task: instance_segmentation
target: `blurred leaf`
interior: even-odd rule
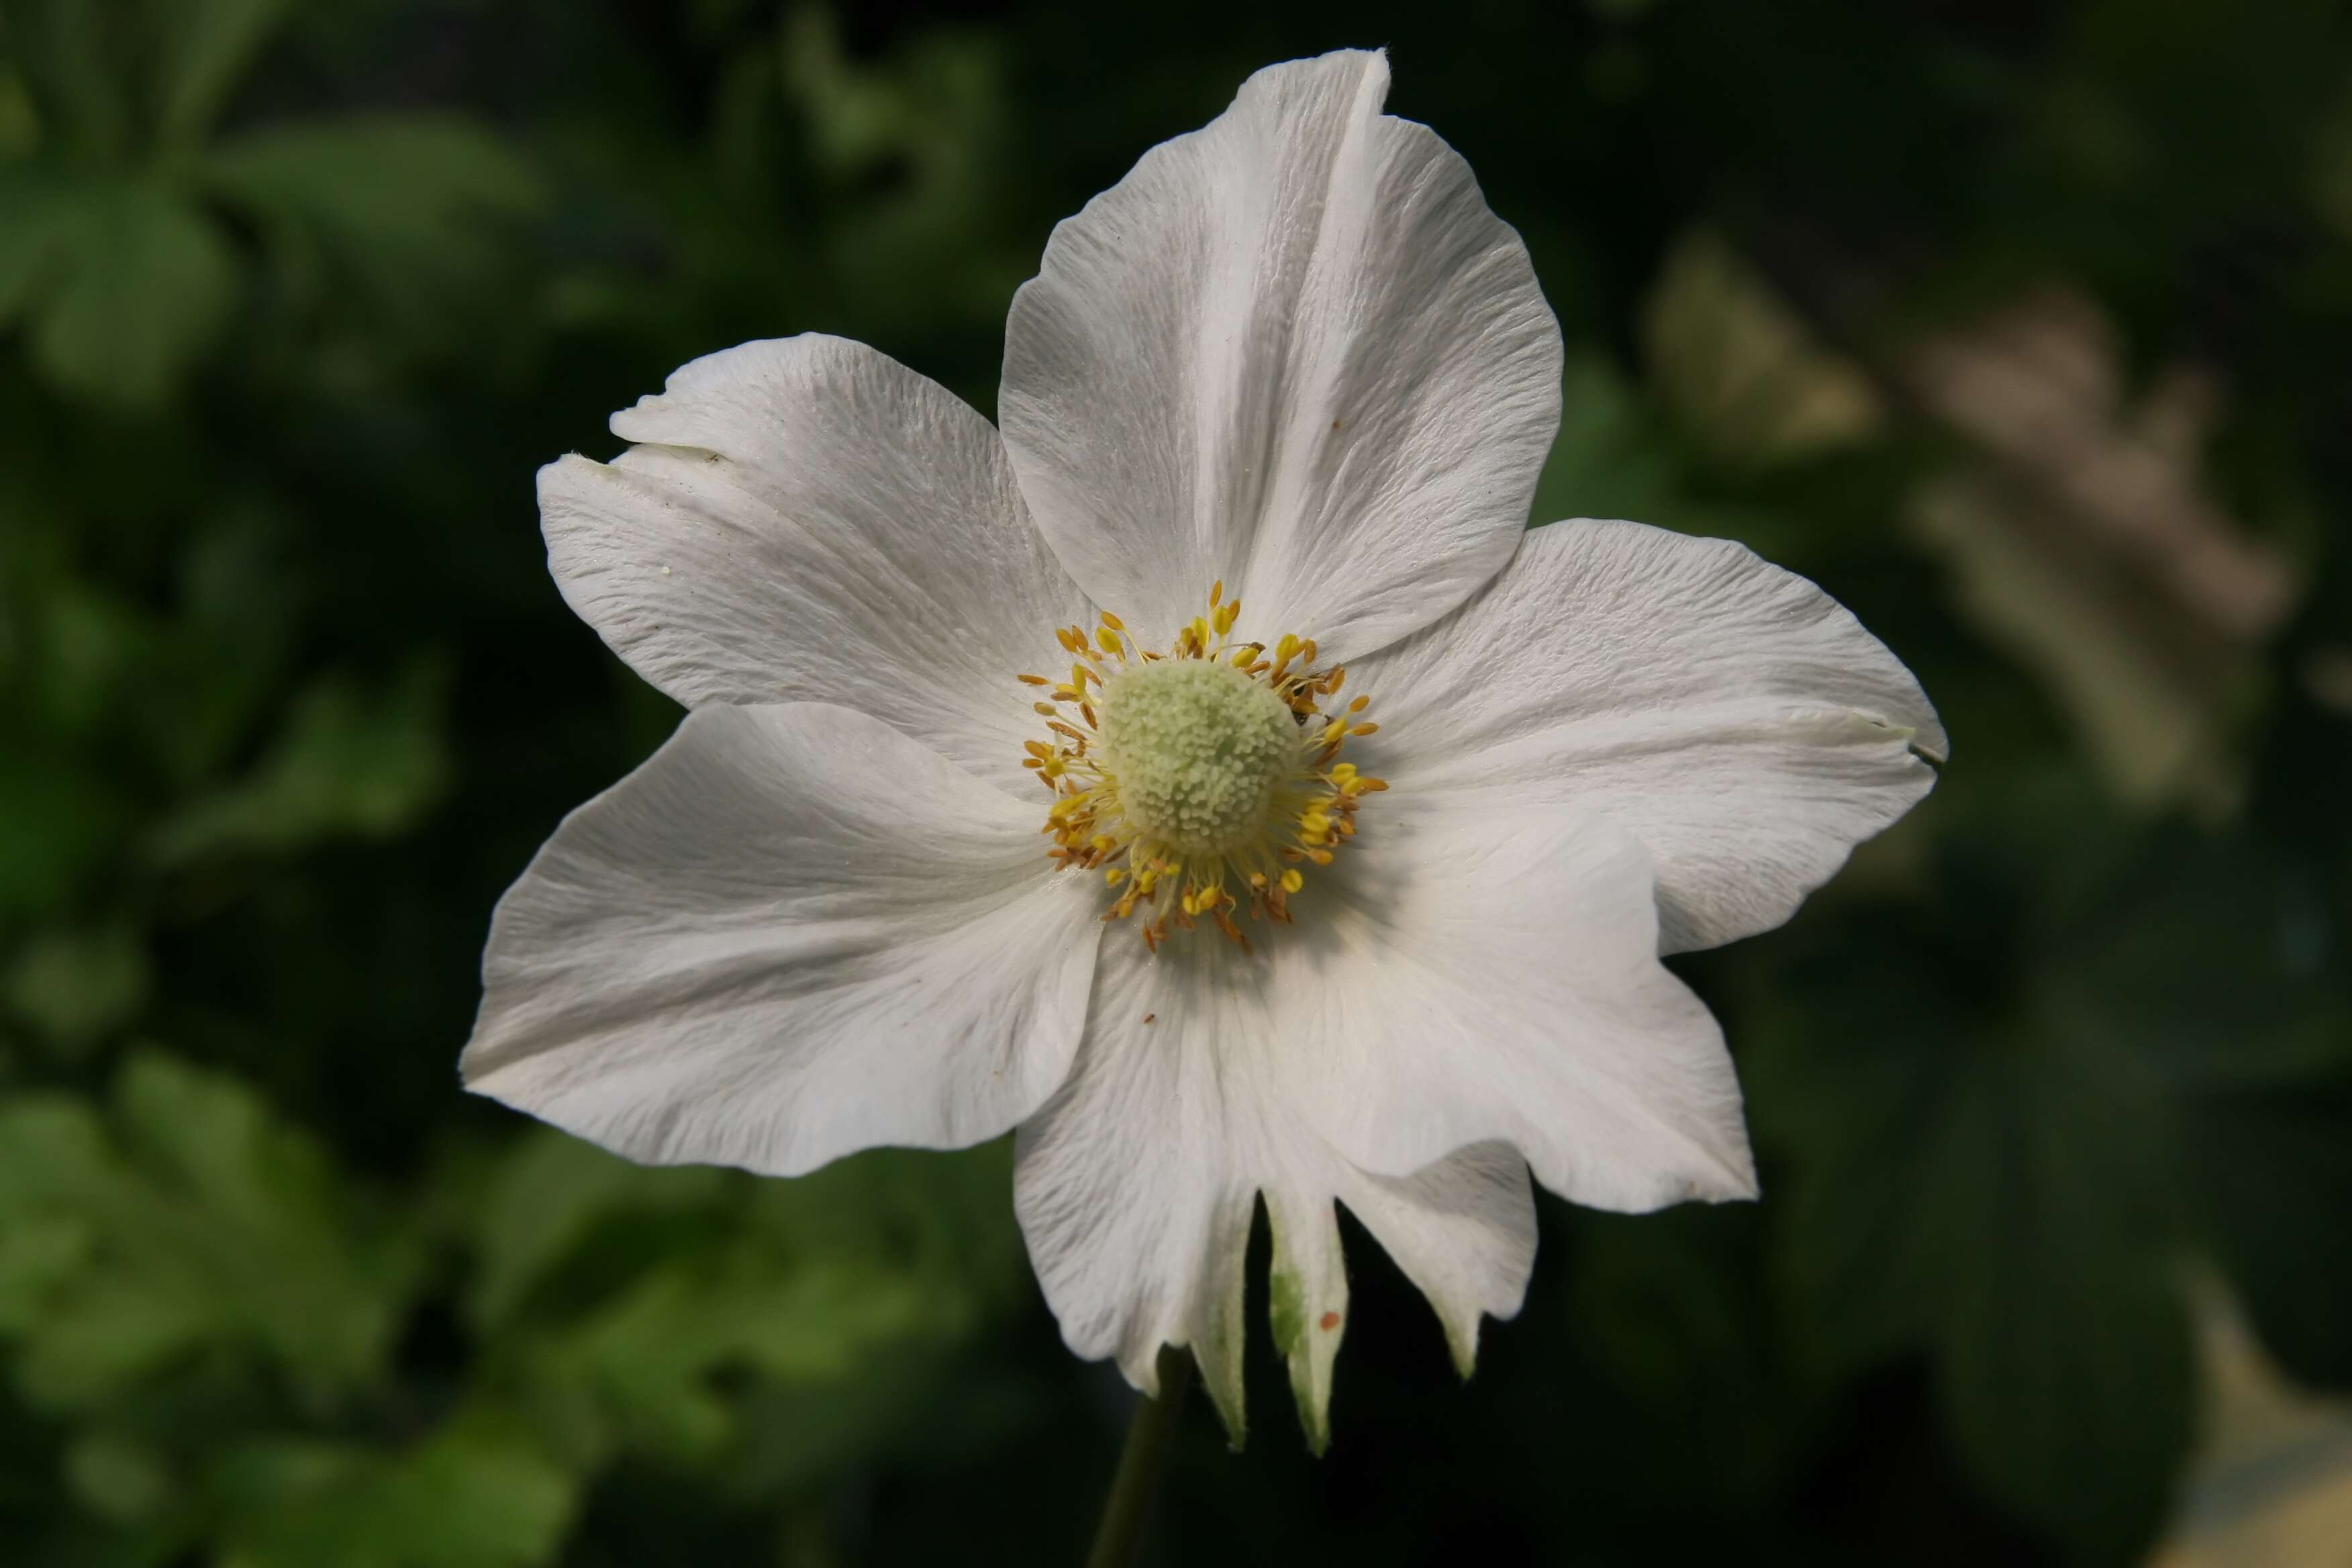
[[[1695,535],[1737,539],[1766,553],[1785,559],[1789,525],[1768,510],[1709,500],[1699,492],[1691,463],[1674,434],[1641,399],[1612,363],[1601,355],[1590,352],[1570,354],[1564,374],[1562,425],[1537,487],[1531,519],[1536,525],[1573,518],[1628,519]]]
[[[525,1145],[493,1191],[478,1239],[487,1246],[511,1239],[535,1194],[547,1203],[553,1244],[526,1240],[527,1265],[486,1264],[493,1286],[484,1306],[521,1300],[530,1278],[562,1279],[569,1309],[534,1321],[509,1311],[497,1329],[515,1347],[541,1401],[581,1442],[593,1412],[623,1441],[680,1456],[713,1456],[740,1435],[738,1384],[820,1387],[887,1375],[888,1363],[954,1345],[1009,1302],[1022,1279],[1020,1246],[1002,1183],[975,1182],[977,1173],[1004,1174],[1002,1147],[950,1155],[871,1152],[791,1183],[688,1184],[685,1173],[643,1172],[605,1157],[557,1157],[549,1144]],[[558,1194],[567,1167],[585,1176],[585,1200]]]
[[[1997,1498],[2074,1544],[2086,1561],[2118,1561],[2154,1530],[2189,1438],[2193,1383],[2186,1318],[2168,1268],[2140,1130],[2152,1111],[2096,1062],[2046,1039],[1977,1040],[1907,1023],[1862,1035],[1836,1026],[1806,1040],[1780,1039],[1756,1084],[1759,1119],[1805,1150],[1787,1221],[1801,1319],[1832,1364],[1850,1369],[1897,1351],[1924,1346],[1935,1353],[1942,1397],[1963,1456]]]
[[[1572,1236],[1571,1310],[1585,1347],[1603,1376],[1648,1410],[1689,1457],[1689,1469],[1657,1481],[1657,1495],[1678,1505],[1718,1498],[1734,1506],[1753,1506],[1784,1480],[1792,1427],[1807,1426],[1817,1412],[1789,1385],[1768,1302],[1754,1278],[1750,1215],[1739,1209],[1689,1205],[1653,1216],[1578,1213]]]
[[[104,864],[129,819],[129,806],[110,777],[97,772],[62,744],[40,745],[41,732],[28,723],[15,724],[16,745],[0,747],[0,917],[21,917],[47,911],[89,878]],[[0,723],[14,717],[0,704]]]
[[[124,50],[137,18],[127,7],[79,0],[6,0],[0,11],[9,57],[23,71],[44,119],[52,123],[60,140],[85,155],[111,156],[122,151],[132,131]]]
[[[152,977],[145,942],[135,930],[118,924],[79,930],[56,930],[39,934],[17,953],[0,982],[0,992],[12,1012],[71,1055],[131,1020],[145,1003]]]
[[[2127,904],[2095,929],[2080,960],[2053,974],[2049,987],[2072,1026],[2137,1056],[2161,1077],[2171,1103],[2166,1126],[2200,1241],[2222,1267],[2268,1350],[2294,1375],[2324,1386],[2352,1387],[2352,1249],[2313,1244],[2352,1208],[2352,1005],[2340,989],[2341,936],[2297,899],[2299,866],[2240,835],[2207,835],[2184,842],[2168,835],[2158,855],[2162,876],[2131,885]]]
[[[1902,1027],[1895,1016],[1821,1009],[1805,1025],[1825,1037],[1859,1028],[1872,1030],[1846,1052],[1777,1040],[1748,1067],[1751,1107],[1759,1127],[1801,1152],[1782,1197],[1783,1262],[1802,1310],[1798,1321],[1804,1348],[1832,1374],[1848,1375],[1925,1341],[1963,1262],[1953,1238],[1968,1230],[1974,1130],[1964,1082],[1955,1089],[1916,1047],[1888,1049],[1876,1034]]]
[[[58,233],[48,239],[47,284],[33,303],[32,342],[37,364],[62,388],[93,399],[134,406],[153,405],[168,395],[221,329],[235,298],[238,275],[228,243],[212,219],[160,186],[127,184],[79,190]]]
[[[2189,1434],[2196,1384],[2179,1279],[2193,1241],[2218,1258],[2283,1356],[2309,1376],[2343,1377],[2342,1323],[2352,1320],[2352,1269],[2310,1242],[2352,1196],[2341,1127],[2352,1079],[2352,1036],[2324,958],[2296,933],[2288,880],[2243,837],[2172,829],[2125,834],[2077,790],[2052,786],[1975,801],[1946,823],[1945,868],[1936,881],[1951,935],[1929,941],[1909,918],[1850,925],[1805,965],[1748,1077],[1759,1127],[1795,1153],[1784,1256],[1801,1324],[1826,1369],[1843,1373],[1906,1350],[1927,1351],[1960,1453],[1995,1495],[2094,1562],[2124,1562],[2158,1522]]]
[[[37,167],[0,163],[0,326],[10,324],[24,313],[71,253],[78,206],[73,188]]]
[[[1718,235],[1702,229],[1679,241],[1662,268],[1642,320],[1647,369],[1668,405],[1716,455],[1735,462],[1766,464],[1814,455],[1867,438],[1884,424],[1880,395],[1858,367],[1829,353],[1770,285]]]
[[[1938,1383],[1962,1454],[1998,1498],[2053,1531],[2088,1562],[2134,1561],[2161,1521],[2191,1436],[2196,1370],[2180,1285],[2154,1226],[2137,1119],[2147,1110],[2057,1063],[2020,1062],[1991,1068],[1994,1082],[1971,1097],[1972,1113],[1990,1120],[1964,1135],[1976,1158],[1954,1173],[1967,1193],[1942,1195],[1973,1222],[1933,1237],[1960,1258],[1936,1331]]]
[[[37,150],[40,138],[40,124],[22,80],[7,69],[5,62],[0,62],[0,165],[28,155]]]
[[[2342,238],[2352,239],[2352,87],[2342,92],[2320,128],[2311,177],[2311,198],[2318,214]]]
[[[2208,1244],[2226,1271],[2264,1348],[2293,1375],[2318,1387],[2352,1391],[2352,1247],[2340,1244],[2352,1201],[2352,1072],[2287,1089],[2234,1089],[2200,1097],[2186,1115],[2184,1135],[2193,1199]],[[2352,1032],[2352,1023],[2341,1010],[2334,1016],[2340,1041]]]
[[[870,1362],[856,1379],[829,1383],[771,1383],[748,1394],[739,1423],[740,1440],[720,1474],[730,1489],[748,1498],[765,1499],[797,1490],[819,1495],[850,1466],[872,1466],[880,1458],[921,1458],[950,1463],[1008,1441],[1024,1417],[1034,1417],[1038,1399],[1016,1368],[1006,1365],[984,1344],[979,1348],[916,1344]]]
[[[225,139],[205,154],[200,174],[216,194],[253,213],[284,260],[301,274],[324,262],[385,309],[413,317],[430,313],[436,290],[495,263],[499,228],[541,208],[546,196],[535,169],[495,134],[458,116],[417,113],[348,117],[330,122],[271,127]]]
[[[550,1337],[539,1356],[538,1374],[588,1392],[610,1408],[628,1435],[660,1448],[689,1456],[715,1449],[732,1434],[734,1417],[720,1380],[744,1374],[801,1382],[837,1381],[856,1370],[864,1356],[891,1349],[931,1326],[935,1305],[917,1281],[882,1261],[854,1258],[798,1259],[759,1241],[745,1241],[652,1270],[604,1310],[571,1331]]]
[[[971,28],[932,28],[885,57],[859,57],[845,48],[832,7],[797,7],[781,27],[777,43],[784,97],[802,114],[817,173],[839,194],[823,243],[843,287],[874,311],[916,320],[993,315],[1033,266],[1027,242],[1003,232],[1008,168],[1005,148],[1011,88],[1003,53],[991,36]]]
[[[528,1292],[590,1236],[596,1225],[618,1213],[707,1205],[719,1196],[723,1173],[706,1167],[656,1169],[635,1165],[555,1129],[536,1129],[519,1139],[474,1210],[473,1238],[480,1257],[472,1289],[472,1310],[486,1325],[495,1327],[521,1306]]]
[[[184,807],[158,826],[150,848],[167,866],[230,852],[284,852],[336,836],[384,837],[407,826],[439,799],[447,781],[441,714],[446,679],[438,660],[420,657],[381,691],[369,692],[339,677],[321,678],[299,699],[280,735],[247,779]]]
[[[14,1300],[0,1329],[17,1341],[16,1376],[28,1396],[52,1407],[74,1408],[110,1399],[182,1356],[206,1349],[262,1355],[310,1392],[350,1389],[379,1367],[416,1261],[407,1247],[362,1222],[320,1150],[305,1136],[280,1124],[244,1087],[156,1055],[141,1055],[121,1068],[110,1118],[64,1094],[23,1095],[0,1110],[0,1234],[37,1238],[9,1253]]]
[[[110,1519],[131,1522],[157,1514],[172,1499],[173,1486],[161,1457],[146,1444],[123,1434],[100,1430],[84,1436],[72,1445],[66,1457],[66,1478],[79,1499],[95,1512]]]
[[[2280,1086],[2352,1073],[2352,1028],[2328,970],[2325,931],[2300,931],[2309,916],[2294,905],[2291,882],[2270,856],[2243,836],[2165,832],[2148,852],[2157,868],[2117,889],[2104,918],[2085,932],[2077,958],[2049,975],[2044,989],[2070,1026],[2139,1055],[2179,1092]]]
[[[159,125],[167,139],[187,141],[203,133],[288,10],[288,0],[172,0],[163,7]]]
[[[1910,509],[1913,531],[1952,571],[1963,610],[2045,681],[2074,713],[2116,793],[2144,805],[2187,800],[2212,809],[2233,796],[2237,780],[2227,749],[2230,729],[2261,687],[2260,641],[2277,629],[2303,588],[2293,562],[2214,500],[2203,447],[2221,404],[2212,375],[2185,363],[2171,366],[2143,392],[2132,384],[2119,336],[2105,311],[2076,289],[2041,289],[1909,346],[1897,371],[1916,398],[1973,443],[1989,461],[1922,490]]]
[[[222,1568],[523,1568],[552,1561],[576,1506],[575,1483],[510,1422],[474,1418],[460,1421],[404,1454],[389,1455],[349,1445],[290,1440],[250,1445],[229,1458],[222,1483],[231,1505]]]
[[[2049,684],[2073,718],[2084,749],[2123,798],[2150,807],[2182,798],[2223,799],[2233,788],[2220,742],[2250,673],[2243,662],[2191,626],[2179,624],[2129,583],[2118,579],[2071,540],[2069,528],[2045,504],[1986,475],[1950,479],[1922,489],[1910,510],[1910,528],[1944,566],[1958,609],[1985,637]]]
[[[299,604],[283,552],[283,534],[291,525],[269,503],[255,498],[231,498],[188,531],[180,559],[177,613],[157,636],[122,708],[133,713],[175,795],[216,781],[239,743],[251,736],[284,678]]]
[[[138,681],[152,675],[158,644],[152,622],[130,604],[86,582],[65,577],[45,584],[38,614],[42,658],[42,696],[58,722],[78,733],[90,733],[117,716]]]
[[[49,1297],[85,1267],[96,1244],[90,1226],[76,1218],[52,1215],[14,1215],[0,1232],[0,1334],[24,1331],[37,1326],[45,1315]]]

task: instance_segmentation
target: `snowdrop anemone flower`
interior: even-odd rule
[[[1262,70],[1207,128],[1164,143],[1055,233],[1008,321],[999,428],[923,376],[858,343],[808,334],[701,358],[611,424],[630,447],[608,464],[567,456],[540,475],[551,567],[570,605],[688,715],[648,763],[564,821],[497,910],[465,1077],[472,1088],[642,1163],[718,1163],[787,1177],[874,1144],[956,1148],[1018,1129],[1014,1203],[1042,1287],[1070,1346],[1153,1392],[1160,1346],[1190,1346],[1236,1441],[1243,1428],[1244,1253],[1261,1197],[1272,1229],[1271,1323],[1316,1447],[1349,1302],[1335,1206],[1343,1204],[1433,1303],[1466,1374],[1483,1320],[1517,1311],[1537,1241],[1529,1176],[1573,1202],[1624,1212],[1755,1194],[1735,1071],[1711,1016],[1659,958],[1763,931],[1929,789],[1944,737],[1914,679],[1836,603],[1742,548],[1616,521],[1524,525],[1559,410],[1561,341],[1518,237],[1488,210],[1465,163],[1426,127],[1383,114],[1384,57],[1350,51]]]

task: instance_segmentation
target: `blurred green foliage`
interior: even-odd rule
[[[1779,934],[1686,963],[1735,1042],[1766,1166],[1762,1205],[1632,1220],[1548,1207],[1537,1283],[1462,1389],[1423,1307],[1363,1236],[1328,1459],[1290,1440],[1271,1348],[1253,1347],[1257,1441],[1230,1457],[1204,1415],[1187,1428],[1161,1528],[1165,1561],[1453,1562],[1476,1538],[1493,1561],[2131,1562],[2171,1518],[2206,1402],[2198,1324],[2226,1299],[2286,1372],[2316,1389],[2352,1389],[2352,28],[2320,0],[2004,0],[1982,5],[1666,0],[1373,9],[1338,34],[1276,8],[416,0],[0,0],[0,1556],[11,1563],[324,1568],[1073,1559],[1109,1469],[1126,1400],[1114,1374],[1061,1352],[1012,1226],[1006,1151],[861,1156],[798,1184],[631,1167],[461,1096],[454,1077],[489,904],[557,818],[656,744],[674,717],[566,615],[541,563],[529,477],[688,358],[748,338],[820,329],[867,339],[990,407],[1004,306],[1051,228],[1154,142],[1205,121],[1255,66],[1349,42],[1393,47],[1397,111],[1437,124],[1528,237],[1571,343],[1567,417],[1537,515],[1620,515],[1745,540],[1837,593],[1921,673],[1958,746],[1938,793]],[[2009,435],[1961,376],[1996,363],[2028,372],[2074,445]],[[2057,289],[2082,308],[1997,331],[2005,305]],[[2143,485],[2110,509],[2068,477],[2095,470]]]

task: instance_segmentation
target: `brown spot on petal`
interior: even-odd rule
[[[1341,1321],[1341,1315],[1335,1311],[1326,1311],[1319,1320],[1319,1327],[1327,1331],[1337,1329]]]

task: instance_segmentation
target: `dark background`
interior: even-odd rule
[[[488,908],[557,819],[655,746],[677,718],[566,613],[542,566],[531,474],[563,450],[614,451],[603,422],[688,358],[742,340],[819,329],[868,341],[992,409],[1004,308],[1054,224],[1267,63],[1349,43],[1391,47],[1396,112],[1436,125],[1527,238],[1570,345],[1566,426],[1537,507],[1741,538],[1841,597],[1922,677],[1956,742],[1937,792],[1778,933],[1678,963],[1720,1011],[1740,1064],[1763,1165],[1761,1204],[1626,1220],[1546,1202],[1528,1305],[1458,1385],[1431,1314],[1360,1231],[1329,1457],[1306,1456],[1271,1347],[1253,1347],[1251,1446],[1229,1456],[1204,1404],[1187,1411],[1152,1552],[1161,1563],[1651,1563],[2343,1564],[2352,1533],[2352,1423],[2315,1396],[2352,1378],[2352,31],[2338,6],[2292,0],[1632,0],[1352,6],[1341,29],[1267,5],[814,6],[557,0],[0,0],[0,1558],[12,1563],[277,1568],[1076,1561],[1113,1464],[1131,1396],[1060,1347],[1011,1220],[1007,1152],[865,1155],[799,1184],[628,1168],[457,1090]]]

